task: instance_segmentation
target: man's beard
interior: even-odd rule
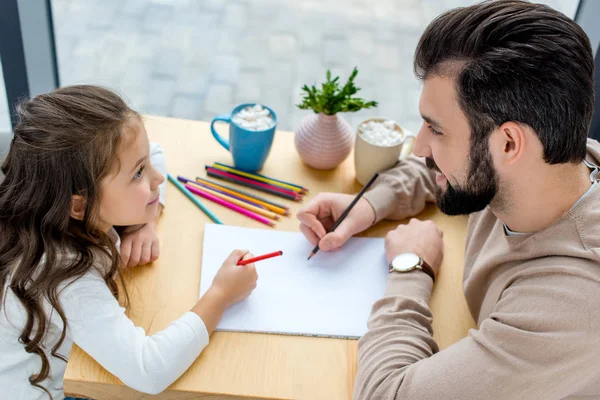
[[[462,187],[451,185],[447,176],[446,181],[447,186],[445,191],[439,186],[436,187],[436,198],[437,204],[441,211],[448,215],[465,215],[480,211],[487,207],[494,198],[498,191],[499,181],[498,176],[493,166],[491,156],[487,148],[483,149],[472,149],[471,159],[468,174],[467,183]],[[433,159],[427,157],[426,161],[427,167],[441,173]]]

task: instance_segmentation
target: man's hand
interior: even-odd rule
[[[411,252],[416,254],[428,263],[433,269],[437,276],[443,257],[443,234],[432,221],[422,221],[412,218],[408,224],[404,225],[399,225],[395,230],[391,231],[386,235],[385,242],[385,246],[386,258],[389,264],[399,254]]]
[[[125,231],[122,236],[120,252],[123,267],[132,267],[149,263],[155,261],[159,256],[159,242],[156,230],[156,221],[153,220],[148,223]]]
[[[355,196],[346,194],[332,193],[320,193],[297,213],[297,217],[300,222],[300,230],[312,245],[319,244],[321,251],[330,251],[339,249],[350,237],[369,228],[375,222],[375,212],[373,208],[365,198],[361,198],[343,221],[334,232],[327,233],[332,227],[335,222],[345,210],[350,203],[354,200]]]

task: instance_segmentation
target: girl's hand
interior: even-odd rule
[[[159,257],[159,242],[156,229],[156,221],[153,220],[135,229],[133,227],[124,231],[121,241],[120,253],[123,267],[132,267],[140,265],[144,265],[154,261]]]
[[[254,264],[249,264],[245,266],[237,266],[238,261],[252,257],[248,251],[234,250],[225,261],[217,273],[210,288],[208,290],[196,304],[191,311],[197,314],[202,319],[209,334],[213,332],[221,318],[226,308],[241,300],[249,296],[256,286],[256,282],[258,277]]]
[[[250,264],[243,266],[237,266],[238,261],[253,257],[252,254],[245,250],[234,250],[225,261],[217,273],[209,290],[212,290],[222,297],[226,307],[230,306],[237,302],[242,300],[249,296],[256,286],[258,277],[254,264]]]

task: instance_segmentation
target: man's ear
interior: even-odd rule
[[[72,195],[71,210],[70,214],[72,218],[79,220],[83,220],[85,215],[86,203],[84,197],[80,195]]]
[[[496,134],[492,139],[493,141],[492,152],[495,152],[494,156],[499,163],[508,165],[517,162],[523,154],[526,144],[526,135],[522,126],[513,122],[506,122],[497,129]]]

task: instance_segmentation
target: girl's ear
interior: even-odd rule
[[[80,195],[72,195],[71,212],[70,214],[72,218],[79,220],[83,220],[85,214],[85,210],[86,206],[84,197]]]

